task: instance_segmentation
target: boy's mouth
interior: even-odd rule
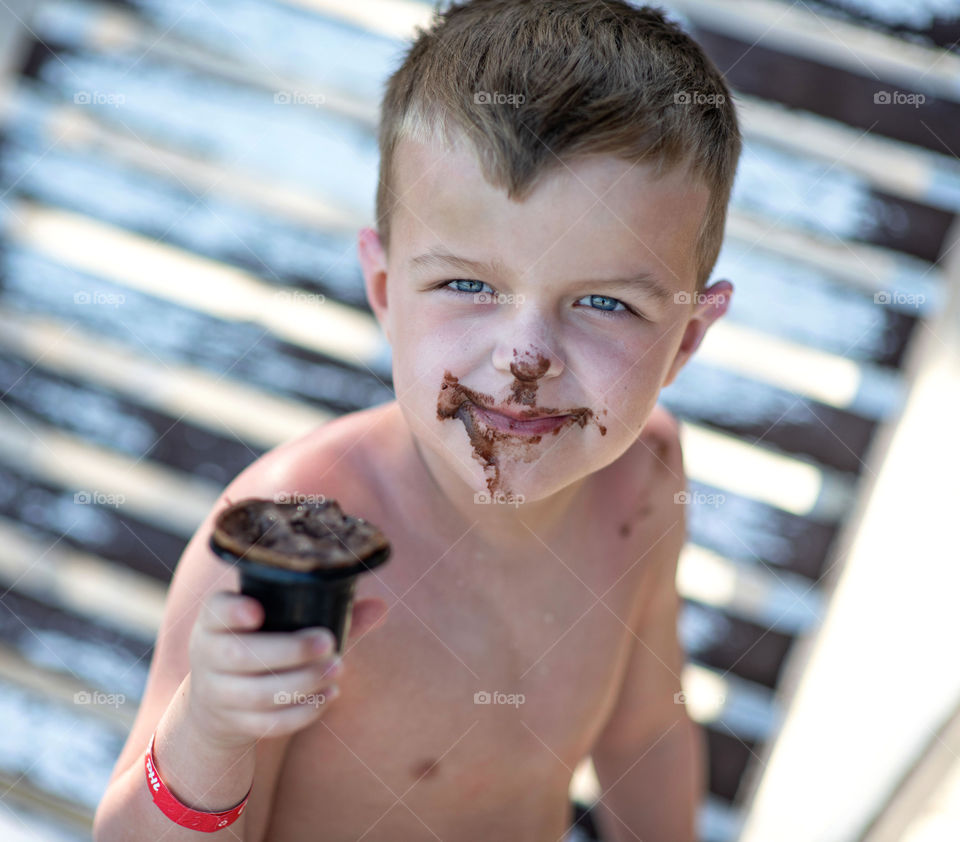
[[[516,435],[539,436],[555,431],[575,418],[574,414],[549,415],[537,410],[529,409],[518,414],[495,410],[467,400],[462,408],[470,412],[474,419],[488,427],[502,432]]]

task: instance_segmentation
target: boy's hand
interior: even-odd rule
[[[250,746],[263,737],[275,737],[299,731],[320,718],[339,690],[337,684],[343,674],[343,664],[334,652],[334,636],[328,629],[313,628],[290,632],[256,632],[263,621],[263,608],[257,600],[231,591],[217,591],[206,597],[192,631],[189,644],[188,709],[199,731],[218,747]],[[379,598],[355,601],[349,637],[354,638],[379,625],[386,613],[386,603]]]

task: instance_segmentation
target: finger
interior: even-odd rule
[[[332,657],[305,668],[261,675],[238,675],[234,674],[219,676],[212,692],[219,707],[229,709],[270,711],[278,706],[307,701],[302,697],[314,695],[324,696],[327,690],[336,684],[343,673],[344,667],[339,658]]]
[[[259,674],[297,668],[327,656],[333,651],[335,641],[331,630],[323,628],[313,628],[292,632],[250,632],[218,635],[210,641],[209,658],[215,671],[223,673],[247,673]]]
[[[217,591],[208,596],[200,613],[200,622],[208,631],[219,632],[236,631],[259,628],[263,621],[264,613],[262,606],[256,599],[235,592],[225,591]]]
[[[377,628],[385,622],[389,609],[387,602],[380,598],[365,598],[354,603],[350,629],[348,637],[352,640],[359,638],[368,632]]]

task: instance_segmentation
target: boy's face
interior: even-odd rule
[[[603,156],[562,164],[543,177],[524,203],[515,203],[487,183],[468,144],[455,148],[404,140],[396,152],[394,189],[401,196],[392,216],[389,256],[384,254],[374,229],[360,231],[359,248],[370,303],[392,346],[394,384],[398,401],[423,456],[436,469],[451,470],[475,492],[499,492],[530,501],[542,499],[613,462],[635,442],[659,396],[698,345],[707,327],[726,310],[732,287],[722,280],[693,301],[696,268],[694,244],[708,198],[707,188],[673,172],[654,182],[646,167]],[[506,422],[477,409],[478,403],[520,416],[541,410],[567,416],[554,430],[537,436],[532,429],[503,429]],[[660,300],[640,282],[604,283],[607,279],[627,279],[650,274],[667,294]],[[442,252],[483,266],[424,258]]]

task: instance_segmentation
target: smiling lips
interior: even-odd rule
[[[534,410],[526,410],[519,417],[515,414],[496,410],[469,401],[464,404],[464,408],[471,412],[476,418],[487,426],[505,433],[534,436],[546,434],[556,430],[575,417],[573,414],[550,415]]]

